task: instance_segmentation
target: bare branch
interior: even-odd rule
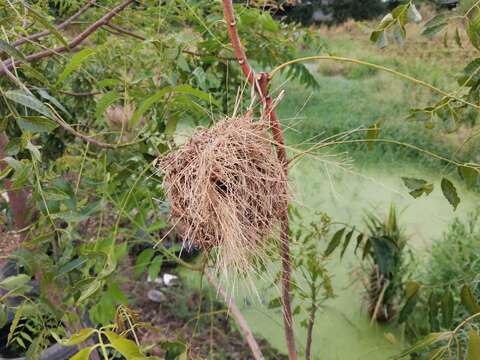
[[[51,49],[47,49],[27,56],[26,57],[27,62],[31,62],[73,49],[79,45],[88,37],[95,31],[100,27],[106,25],[110,20],[134,1],[135,0],[124,0],[123,2],[114,8],[100,19],[88,27],[81,33],[71,41],[69,42],[68,46],[62,46]],[[17,60],[15,61],[5,61],[4,64],[7,69],[9,69],[22,63],[22,60]],[[0,68],[0,75],[5,74],[4,70]]]
[[[236,305],[234,301],[228,293],[223,289],[209,272],[205,271],[205,275],[210,283],[217,291],[222,297],[230,312],[233,316],[252,352],[255,360],[263,360],[264,357],[258,344],[246,320],[241,312]]]

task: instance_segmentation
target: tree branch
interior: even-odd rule
[[[227,25],[227,29],[234,52],[242,71],[246,77],[250,85],[255,88],[263,104],[263,110],[262,117],[267,117],[269,121],[272,132],[272,136],[277,148],[277,156],[282,165],[286,180],[288,177],[288,163],[286,155],[283,133],[281,126],[274,109],[272,98],[268,93],[269,79],[269,73],[261,73],[257,78],[249,63],[241,43],[237,30],[233,7],[232,0],[223,0],[224,16]],[[290,360],[296,360],[298,357],[296,352],[293,325],[293,318],[291,308],[291,264],[289,242],[289,227],[287,194],[278,194],[284,199],[283,209],[281,217],[280,248],[280,252],[282,260],[282,301],[284,328],[288,351]]]
[[[223,0],[224,16],[225,20],[227,24],[227,28],[230,39],[234,52],[236,58],[240,66],[242,71],[246,77],[248,81],[251,86],[255,86],[255,73],[248,62],[248,60],[241,44],[239,36],[237,30],[232,1],[230,0]]]
[[[83,6],[74,14],[64,22],[56,26],[57,30],[61,30],[65,28],[71,24],[75,20],[87,10],[96,3],[96,0],[90,0]],[[51,34],[51,31],[45,30],[40,32],[23,37],[16,41],[11,44],[13,47],[17,47],[21,45],[26,42],[32,42]],[[0,54],[4,51],[0,50]]]
[[[26,56],[27,62],[33,62],[41,59],[47,57],[70,50],[76,47],[80,44],[95,31],[100,27],[106,25],[110,20],[134,1],[135,0],[124,0],[123,2],[114,8],[105,15],[100,19],[88,27],[81,33],[70,42],[69,42],[68,46],[60,46],[52,49],[48,49]],[[14,61],[8,61],[4,62],[5,67],[8,69],[18,65],[24,61],[21,60]],[[4,69],[0,69],[0,75],[5,74]]]
[[[210,283],[217,291],[221,295],[239,327],[254,356],[255,360],[263,360],[264,357],[258,344],[248,324],[243,315],[234,302],[230,295],[223,289],[209,272],[205,271],[205,275]]]

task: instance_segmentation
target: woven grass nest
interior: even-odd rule
[[[182,147],[159,160],[159,167],[164,173],[164,182],[166,194],[170,204],[170,213],[171,221],[184,240],[184,246],[193,246],[208,252],[215,249],[217,266],[229,270],[247,271],[251,258],[260,254],[265,240],[276,227],[279,222],[286,203],[287,191],[287,183],[282,166],[277,157],[269,135],[267,126],[262,122],[254,122],[249,115],[240,117],[227,118],[217,123],[211,128],[198,130]]]

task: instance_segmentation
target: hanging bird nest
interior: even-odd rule
[[[182,147],[159,160],[159,167],[164,173],[165,192],[170,203],[170,218],[182,237],[186,246],[194,246],[207,252],[214,250],[217,257],[216,266],[243,272],[248,270],[252,257],[261,254],[265,240],[280,221],[287,202],[287,183],[282,166],[276,155],[265,124],[261,122],[254,122],[249,115],[241,117],[226,118],[209,129],[201,129],[188,140]]]

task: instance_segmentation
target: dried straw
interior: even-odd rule
[[[176,226],[184,240],[184,245],[193,246],[209,252],[215,249],[217,257],[216,266],[220,268],[242,272],[249,270],[253,256],[261,256],[265,240],[280,221],[282,210],[286,203],[287,183],[282,167],[276,156],[265,123],[255,122],[247,115],[242,117],[226,118],[209,129],[201,129],[188,140],[182,147],[159,160],[159,166],[165,175],[164,180],[167,197],[170,203],[171,220]]]

